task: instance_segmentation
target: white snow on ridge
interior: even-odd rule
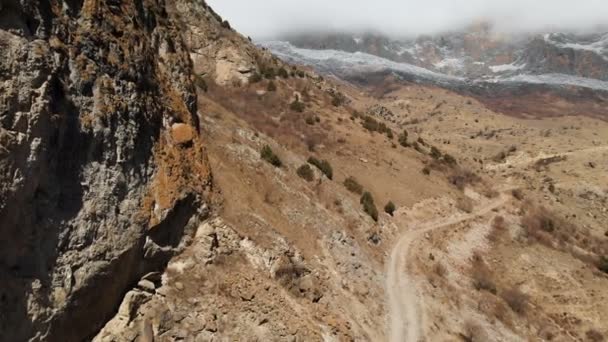
[[[558,42],[553,40],[551,34],[545,34],[543,37],[545,41],[555,46],[562,48],[569,48],[577,50],[583,50],[590,51],[603,56],[605,59],[608,52],[608,34],[605,35],[598,40],[594,42],[586,43],[588,44],[566,42],[564,43]]]
[[[561,86],[574,86],[593,89],[608,91],[608,82],[600,80],[575,76],[562,74],[548,74],[534,75],[522,74],[519,75],[498,79],[498,82],[515,83],[543,84]]]
[[[441,61],[437,63],[434,64],[435,67],[439,69],[447,68],[454,69],[459,69],[459,70],[464,68],[464,63],[462,59],[458,58],[446,58]]]
[[[314,66],[322,69],[329,70],[336,69],[342,72],[365,71],[371,72],[376,71],[390,70],[407,74],[440,82],[455,81],[464,81],[464,78],[447,75],[431,71],[427,69],[409,64],[395,62],[370,54],[359,52],[352,53],[338,50],[316,50],[297,48],[287,42],[274,41],[261,43],[260,45],[269,49],[277,56],[303,64]]]
[[[526,64],[518,65],[514,64],[516,63],[510,63],[512,64],[507,64],[492,66],[489,67],[493,73],[499,73],[509,71],[515,71],[520,70],[525,68]]]
[[[347,74],[386,71],[392,71],[406,75],[410,75],[428,81],[455,86],[463,85],[470,82],[474,84],[492,83],[539,84],[554,86],[573,86],[608,91],[608,81],[606,81],[563,74],[542,74],[538,75],[522,74],[505,77],[498,76],[489,78],[469,79],[443,74],[409,64],[395,62],[370,54],[359,52],[353,53],[335,50],[314,50],[297,48],[287,42],[274,41],[260,43],[260,46],[267,48],[276,56],[290,62],[311,66],[325,72],[347,75]],[[493,72],[508,71],[519,71],[526,66],[509,64],[491,67]]]

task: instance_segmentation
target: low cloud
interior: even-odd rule
[[[409,36],[434,33],[461,28],[475,22],[486,21],[493,23],[496,30],[533,32],[545,30],[592,30],[608,23],[608,0],[412,0],[386,0],[364,1],[342,0],[263,0],[259,1],[247,0],[207,0],[209,4],[243,34],[259,39],[268,39],[287,33],[306,31],[378,31],[395,36]]]

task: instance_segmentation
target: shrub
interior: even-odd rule
[[[392,140],[394,137],[392,130],[389,129],[391,128],[389,128],[386,133],[388,139]]]
[[[272,81],[270,81],[267,86],[267,91],[271,92],[275,92],[277,89],[276,84]]]
[[[249,78],[249,82],[250,84],[254,84],[260,82],[262,79],[262,75],[260,73],[256,72],[252,74],[251,74]]]
[[[342,103],[342,101],[337,97],[333,97],[331,103],[334,107],[339,107]]]
[[[391,201],[390,201],[385,205],[384,210],[385,212],[390,215],[393,216],[394,212],[395,212],[396,208],[395,204]]]
[[[289,74],[285,68],[283,67],[281,67],[278,71],[277,75],[285,79],[289,78]]]
[[[304,164],[297,169],[297,175],[302,178],[309,182],[313,181],[314,177],[314,173],[312,169],[308,164]]]
[[[547,210],[543,208],[538,208],[540,209],[530,210],[522,220],[522,225],[526,231],[530,235],[535,235],[535,232],[541,230],[548,233],[553,233],[557,227],[557,223],[554,217]]]
[[[376,207],[372,196],[370,192],[364,192],[360,200],[360,202],[363,206],[364,211],[375,221],[377,222],[378,220],[378,211]]]
[[[599,261],[598,264],[598,269],[605,273],[608,273],[608,256],[602,256]]]
[[[264,77],[268,79],[274,79],[276,76],[274,68],[267,68],[263,70]]]
[[[527,295],[522,292],[519,288],[515,287],[502,292],[501,296],[513,311],[519,314],[524,314],[528,305],[528,301],[529,299]]]
[[[602,333],[594,329],[591,329],[586,332],[586,334],[587,340],[591,342],[601,342],[605,341],[605,338]]]
[[[473,209],[473,203],[471,199],[467,197],[465,197],[460,199],[459,199],[456,204],[456,206],[458,209],[467,213],[472,213]]]
[[[221,26],[226,29],[231,29],[231,25],[230,25],[229,21],[226,20],[222,21],[222,22]]]
[[[320,160],[313,157],[308,158],[308,163],[313,165],[319,169],[322,173],[326,175],[328,179],[332,180],[333,178],[333,170],[329,162],[325,160]]]
[[[270,163],[272,165],[276,167],[280,167],[282,166],[282,162],[279,158],[268,145],[266,145],[262,148],[261,153],[261,158],[266,161]]]
[[[446,153],[445,155],[444,153],[443,160],[444,162],[449,165],[456,165],[457,163],[456,159],[452,156]]]
[[[479,342],[488,341],[489,337],[488,335],[481,325],[470,320],[466,320],[464,328],[464,332],[462,336],[466,342]]]
[[[407,130],[405,130],[400,134],[398,139],[401,146],[405,147],[409,147],[408,138],[408,134]]]
[[[425,175],[430,175],[431,171],[431,169],[427,166],[426,166],[422,169],[422,173]]]
[[[297,112],[301,112],[300,113],[304,111],[305,107],[304,103],[302,103],[297,97],[290,105],[290,109],[293,111]]]
[[[478,182],[480,178],[474,173],[472,171],[460,168],[456,168],[449,177],[449,181],[460,190],[464,190],[465,186]]]
[[[495,284],[490,270],[486,263],[484,262],[482,257],[476,252],[473,257],[473,262],[472,267],[473,271],[472,275],[474,288],[479,291],[484,290],[494,294],[498,293]]]
[[[364,116],[363,119],[362,126],[366,129],[371,132],[374,132],[379,131],[379,124],[377,120],[370,116]]]
[[[489,234],[488,235],[488,240],[495,243],[501,240],[503,236],[506,232],[507,231],[506,222],[503,216],[496,216],[493,220],[491,230]]]
[[[473,284],[475,288],[479,291],[484,290],[489,292],[495,294],[497,293],[496,286],[489,271],[486,267],[482,269],[474,269],[473,274]]]
[[[432,158],[437,160],[441,158],[442,157],[442,153],[434,146],[432,146],[431,149],[430,154]]]
[[[313,125],[315,124],[315,120],[313,116],[308,116],[307,118],[306,116],[305,122],[309,125]]]
[[[305,72],[301,70],[297,70],[296,73],[298,77],[303,78],[306,76]]]
[[[208,90],[208,86],[203,76],[199,75],[195,75],[195,83],[196,87],[197,87],[205,92],[209,91]]]
[[[359,184],[355,178],[351,176],[346,179],[345,178],[344,185],[350,192],[361,195],[363,192],[363,187]]]
[[[511,191],[514,198],[520,201],[524,199],[525,197],[523,191],[520,189],[515,189]]]

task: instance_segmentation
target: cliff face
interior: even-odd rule
[[[178,248],[184,234],[206,215],[205,193],[209,186],[210,176],[199,128],[192,62],[175,20],[169,13],[163,0],[114,1],[82,0],[8,0],[0,4],[0,237],[0,336],[6,341],[39,340],[77,341],[90,337],[113,315],[126,290],[144,274],[161,268]]]

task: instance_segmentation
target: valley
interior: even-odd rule
[[[575,55],[572,70],[547,64],[541,71],[516,67],[534,64],[536,43],[605,57],[605,35],[582,37],[556,34],[517,45],[499,45],[484,32],[443,37],[452,47],[430,65],[421,51],[441,42],[439,38],[387,43],[389,47],[421,53],[402,57],[353,49],[376,39],[342,37],[334,47],[319,37],[298,47],[286,42],[256,42],[240,34],[205,2],[180,1],[137,3],[59,1],[48,8],[12,2],[0,14],[16,18],[0,30],[0,114],[0,233],[7,238],[0,240],[0,340],[21,341],[426,341],[603,341],[608,334],[608,113],[605,65],[594,57]],[[484,69],[450,70],[445,59],[458,53],[472,56],[481,44]],[[499,57],[499,49],[516,49],[508,58]],[[92,27],[105,43],[88,33]]]

